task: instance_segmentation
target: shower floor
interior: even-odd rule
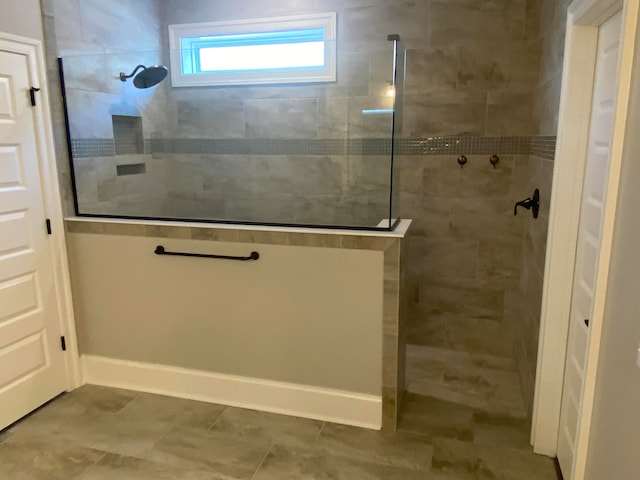
[[[519,421],[524,425],[528,421],[518,376],[514,362],[509,358],[482,353],[427,346],[408,344],[407,349],[407,377],[408,391],[418,395],[431,397],[458,405],[462,408],[473,408],[499,415],[506,415]],[[525,434],[528,443],[528,430]]]
[[[311,420],[103,387],[86,386],[59,397],[0,434],[0,471],[11,480],[174,480],[220,480],[224,479],[269,480],[331,479],[338,480],[466,480],[473,479],[536,480],[557,479],[552,459],[533,455],[524,440],[523,423],[517,420],[411,393],[408,397],[404,416],[398,433],[384,433]]]
[[[469,478],[562,478],[552,469],[534,474],[532,470],[523,470],[518,477],[515,473],[521,460],[536,458],[530,446],[530,425],[515,363],[511,357],[510,340],[499,323],[490,321],[433,315],[418,308],[409,319],[407,342],[406,378],[408,391],[401,413],[399,427],[402,431],[433,435],[442,438],[435,449],[432,467],[465,466],[475,474]],[[537,456],[539,462],[548,461],[550,466],[556,462]],[[494,471],[490,458],[501,466]],[[514,452],[519,452],[524,456],[511,458]]]

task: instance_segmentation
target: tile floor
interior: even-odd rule
[[[473,479],[556,480],[554,461],[532,454],[528,446],[526,422],[519,416],[507,416],[409,392],[398,433],[388,434],[322,422],[142,393],[85,385],[76,391],[62,395],[0,434],[0,478],[4,480],[177,480],[291,480],[308,479],[331,480],[469,480]]]
[[[408,390],[413,393],[434,397],[461,405],[499,414],[509,414],[509,416],[525,419],[527,415],[515,362],[510,358],[483,353],[471,350],[457,350],[410,344],[407,348],[407,376]]]

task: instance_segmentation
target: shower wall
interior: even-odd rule
[[[436,149],[398,157],[397,173],[400,177],[400,216],[415,219],[409,244],[409,302],[412,307],[407,342],[424,348],[412,349],[426,355],[426,362],[463,359],[469,354],[490,363],[497,357],[511,361],[513,349],[512,324],[518,320],[520,298],[519,283],[525,215],[513,216],[513,203],[531,195],[527,184],[529,143],[533,134],[532,115],[539,57],[537,2],[514,1],[481,2],[465,1],[412,2],[415,8],[426,8],[424,26],[408,44],[407,91],[405,97],[405,136],[428,137],[446,136]],[[471,378],[436,378],[443,399],[457,402],[459,398],[449,393],[457,389],[478,391],[478,387]],[[410,389],[416,392],[435,392],[432,374],[409,375]],[[468,156],[468,163],[461,169],[455,161],[460,153]],[[489,162],[492,153],[501,156],[495,170]],[[419,14],[414,10],[405,21],[415,24]],[[488,390],[494,387],[494,377],[486,379]]]
[[[544,0],[541,6],[541,17],[539,35],[541,46],[540,73],[535,91],[533,125],[536,140],[532,145],[525,171],[526,184],[525,188],[526,192],[532,192],[534,188],[539,188],[541,193],[541,205],[540,216],[536,221],[530,218],[526,221],[520,266],[520,277],[521,311],[515,316],[514,333],[514,352],[517,362],[525,399],[530,414],[533,407],[542,295],[549,216],[550,195],[551,191],[561,85],[567,10],[571,0]]]
[[[389,216],[391,115],[362,115],[362,109],[390,109],[394,100],[385,94],[392,77],[393,45],[385,36],[377,51],[362,61],[347,53],[339,55],[339,81],[333,85],[172,89],[168,81],[144,92],[116,80],[117,72],[128,71],[138,64],[168,63],[167,24],[174,23],[172,6],[160,1],[135,6],[101,5],[85,0],[53,0],[49,29],[49,51],[64,57],[65,71],[78,199],[82,213],[183,218],[202,218],[260,222],[373,226]],[[145,147],[139,152],[120,152],[114,118],[140,117]],[[68,25],[67,10],[76,12],[80,32]],[[127,40],[127,31],[146,31],[141,42]],[[134,175],[118,175],[117,167],[124,165],[138,168]],[[193,21],[222,18],[201,15],[200,10],[191,11]],[[118,24],[104,36],[102,25]],[[118,22],[103,21],[111,14]],[[100,23],[95,33],[94,17]]]
[[[278,130],[277,136],[295,138],[352,134],[360,137],[378,133],[354,123],[361,105],[350,111],[343,97],[354,96],[365,104],[371,98],[383,94],[388,78],[380,76],[380,66],[390,63],[390,54],[385,49],[387,33],[399,33],[407,48],[407,70],[402,134],[395,165],[400,217],[414,219],[413,233],[409,243],[409,288],[413,322],[409,336],[409,343],[465,349],[470,346],[479,351],[512,357],[511,312],[519,302],[518,287],[524,220],[512,217],[513,202],[529,195],[526,179],[529,137],[533,132],[532,115],[537,76],[539,47],[537,2],[514,1],[478,2],[465,0],[381,1],[377,0],[236,2],[167,0],[166,17],[167,23],[188,23],[209,19],[222,20],[335,10],[338,16],[339,77],[349,79],[350,90],[341,89],[341,84],[322,88],[327,100],[293,99],[291,87],[204,89],[175,89],[180,132],[196,131],[205,113],[216,106],[232,111],[231,123],[248,124],[257,113],[276,119],[281,111],[293,111],[301,125],[312,123],[306,131]],[[357,172],[364,199],[380,188],[366,181],[374,177],[375,160],[353,157],[347,171],[341,164],[343,180]],[[312,121],[327,114],[334,129],[324,132]],[[312,97],[319,87],[295,87],[296,95]],[[459,154],[469,155],[469,163],[462,171],[455,162]],[[495,171],[487,160],[494,153],[503,157]],[[368,206],[362,202],[351,206],[354,213]],[[238,132],[225,130],[231,136]]]
[[[112,151],[94,151],[92,155],[79,155],[75,164],[78,183],[85,186],[83,193],[92,202],[119,202],[127,209],[144,203],[147,194],[156,191],[156,180],[165,175],[161,165],[149,170],[149,175],[116,177],[116,164],[145,163],[148,156],[137,154],[118,157],[114,155],[112,115],[130,116],[136,115],[141,117],[145,131],[156,131],[164,116],[153,108],[165,104],[159,99],[167,94],[162,87],[151,92],[134,89],[130,82],[124,84],[117,79],[119,72],[143,62],[162,63],[157,53],[141,55],[126,55],[129,51],[158,52],[166,37],[163,25],[163,0],[138,0],[134,2],[119,0],[104,2],[96,0],[41,0],[43,16],[47,65],[54,123],[55,146],[65,215],[75,215],[62,103],[59,93],[60,89],[57,60],[59,56],[74,56],[67,67],[78,73],[71,79],[68,102],[78,115],[72,118],[71,127],[73,135],[79,138],[112,140],[106,143]],[[115,198],[109,187],[124,194]],[[76,153],[84,145],[74,145]]]
[[[536,365],[532,346],[537,344],[535,307],[540,298],[541,278],[529,273],[534,265],[539,273],[546,227],[523,214],[513,218],[513,203],[531,195],[535,182],[548,206],[550,162],[544,155],[528,155],[532,150],[545,155],[555,136],[554,112],[555,70],[546,54],[539,79],[540,44],[548,51],[549,37],[540,32],[541,16],[548,21],[553,2],[538,0],[404,0],[240,0],[232,2],[213,0],[160,0],[101,2],[94,0],[43,0],[49,56],[167,48],[165,33],[167,24],[272,16],[335,10],[338,15],[338,84],[326,85],[171,89],[167,80],[150,93],[129,91],[114,79],[107,89],[87,78],[89,87],[78,86],[80,104],[100,109],[100,99],[134,101],[141,114],[147,144],[213,138],[225,141],[256,141],[268,137],[273,143],[256,143],[257,155],[234,153],[171,152],[169,148],[155,153],[119,155],[85,155],[84,163],[89,195],[98,207],[156,209],[174,216],[198,216],[224,211],[240,218],[292,215],[290,207],[330,223],[337,212],[372,222],[379,217],[380,199],[388,194],[388,155],[375,143],[368,145],[368,154],[336,155],[305,151],[315,140],[347,138],[364,141],[388,133],[388,119],[360,116],[363,107],[389,105],[384,93],[390,73],[391,55],[387,34],[399,33],[408,50],[402,138],[395,164],[399,217],[415,219],[408,247],[409,276],[407,288],[411,319],[408,343],[513,358],[513,331],[527,336],[515,346],[526,388]],[[95,111],[88,109],[86,118],[75,127],[98,139],[110,126],[96,124]],[[116,163],[146,163],[146,174],[113,177]],[[299,141],[299,151],[277,150],[274,145],[283,140]],[[66,152],[59,152],[64,185],[68,186]],[[275,185],[278,195],[264,195],[265,181]],[[500,162],[494,170],[488,160],[491,154],[500,155]],[[59,150],[65,144],[60,121],[57,129]],[[462,170],[455,160],[462,153],[469,159]],[[51,62],[50,80],[58,77]],[[163,191],[165,202],[152,196]]]
[[[390,153],[392,125],[390,114],[363,116],[362,109],[391,109],[394,99],[384,95],[392,75],[392,43],[386,41],[374,55],[377,66],[370,70],[367,57],[362,62],[349,55],[339,54],[338,83],[329,85],[298,85],[254,87],[176,88],[169,94],[167,111],[174,113],[171,130],[157,134],[154,142],[162,151],[154,154],[154,158],[168,159],[172,167],[172,178],[166,187],[165,215],[181,218],[214,218],[245,221],[329,225],[375,226],[383,219],[389,217],[390,177],[391,168]],[[196,9],[192,19],[213,18]],[[167,20],[173,23],[172,13],[167,13]],[[180,145],[174,153],[170,145],[175,144]]]

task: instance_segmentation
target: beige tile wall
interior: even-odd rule
[[[386,120],[361,117],[361,108],[385,104],[381,94],[390,62],[388,33],[400,33],[408,49],[404,136],[555,134],[560,80],[563,14],[567,1],[517,0],[476,1],[472,0],[240,0],[236,1],[172,0],[100,2],[92,0],[43,0],[51,86],[57,92],[55,56],[85,53],[116,53],[109,58],[88,60],[73,86],[77,101],[103,111],[114,104],[142,113],[146,136],[237,138],[269,136],[293,138],[334,138],[375,136],[388,127]],[[546,221],[530,222],[524,216],[513,217],[513,202],[530,195],[534,184],[548,194],[552,169],[537,157],[503,155],[495,171],[484,156],[469,155],[469,165],[460,170],[453,156],[406,156],[397,158],[400,216],[416,219],[407,254],[408,307],[415,315],[408,333],[409,342],[483,351],[505,356],[512,355],[512,330],[517,333],[516,351],[528,397],[535,366],[536,327]],[[118,52],[125,50],[155,50],[166,43],[165,26],[170,23],[270,16],[336,10],[339,24],[339,81],[330,86],[244,87],[171,90],[167,81],[151,93],[132,92],[109,76],[135,60]],[[143,178],[117,178],[106,176],[101,159],[84,160],[80,175],[90,178],[83,194],[101,208],[115,208],[106,202],[123,189],[167,191],[164,203],[152,196],[143,199],[134,195],[121,199],[118,208],[165,208],[177,213],[203,214],[203,204],[214,211],[236,208],[234,215],[256,214],[256,197],[242,194],[247,175],[237,178],[231,169],[251,164],[248,156],[232,166],[221,157],[205,159],[224,171],[209,177],[193,166],[203,160],[198,156],[162,156]],[[286,175],[277,179],[278,185],[299,188],[296,199],[273,196],[274,205],[259,205],[270,213],[299,203],[299,210],[325,219],[330,211],[365,217],[371,213],[371,191],[377,194],[384,176],[365,162],[330,159],[323,167],[298,169],[296,158],[272,158]],[[73,213],[60,101],[52,94],[56,116],[56,142],[67,215]],[[99,136],[109,133],[109,124],[89,110],[87,117],[75,123],[76,134]],[[361,190],[351,201],[342,203],[324,189],[336,186],[339,178],[342,195],[349,181],[351,190]],[[281,123],[283,114],[296,121]]]
[[[117,78],[120,71],[130,72],[139,63],[159,63],[157,53],[166,36],[164,32],[162,0],[137,0],[133,2],[118,0],[106,2],[95,0],[42,0],[47,69],[54,126],[54,136],[64,213],[69,216],[74,214],[71,180],[57,59],[64,56],[67,60],[66,66],[69,71],[66,76],[70,105],[79,106],[70,122],[73,135],[88,138],[113,138],[110,114],[141,115],[147,127],[165,116],[158,115],[157,104],[152,96],[163,96],[163,90],[153,92],[134,89],[129,82],[123,83]],[[157,52],[133,55],[124,53],[134,50],[144,52]],[[93,175],[88,171],[79,172],[82,175]]]
[[[527,217],[513,215],[513,200],[521,195],[528,167],[527,156],[502,156],[495,170],[486,155],[471,155],[463,169],[459,167],[455,156],[415,157],[400,157],[400,171],[407,173],[400,177],[400,215],[414,217],[413,232],[407,243],[409,262],[407,288],[411,310],[407,343],[492,354],[507,357],[512,355],[511,314],[512,299],[518,288],[523,227]]]
[[[381,132],[387,134],[388,122],[359,131],[360,109],[384,106],[384,91],[390,78],[391,50],[386,35],[398,32],[407,48],[407,85],[404,116],[405,136],[455,135],[463,134],[488,135],[528,135],[532,133],[531,115],[538,68],[539,40],[527,27],[532,20],[525,0],[499,0],[491,2],[478,2],[470,0],[420,0],[408,1],[376,0],[277,0],[266,2],[243,0],[234,2],[195,0],[183,1],[167,0],[165,13],[168,24],[271,16],[322,11],[336,11],[338,15],[338,83],[330,86],[244,87],[175,90],[178,108],[178,130],[184,130],[180,123],[194,118],[187,114],[205,108],[211,113],[222,97],[232,102],[230,122],[220,128],[212,128],[208,135],[215,137],[219,131],[222,138],[238,138],[240,130],[249,137],[272,135],[309,138],[343,137],[346,131],[350,137],[367,136]],[[295,121],[286,121],[278,133],[272,123],[282,121],[282,111],[295,117]],[[318,123],[335,126],[328,131],[317,128]],[[191,128],[186,128],[184,134],[189,135]]]
[[[553,173],[553,161],[532,154],[528,160],[525,178],[526,182],[523,186],[526,192],[533,192],[533,188],[539,188],[541,195],[541,207],[540,218],[536,220],[530,219],[526,221],[522,246],[522,256],[520,260],[520,301],[514,324],[514,353],[517,363],[526,404],[530,414],[532,412],[536,370],[543,282],[548,224],[548,219]],[[566,16],[570,0],[544,0],[540,6],[540,23],[539,34],[541,45],[540,74],[533,98],[533,132],[538,135],[556,135],[560,97]]]

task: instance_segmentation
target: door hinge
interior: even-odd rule
[[[62,351],[66,351],[67,350],[66,345],[66,341],[65,336],[61,336],[61,345]]]
[[[35,93],[39,92],[42,89],[35,87],[31,87],[30,90],[30,96],[31,104],[32,106],[36,106],[36,98]]]
[[[46,219],[46,228],[48,235],[52,235],[52,230],[51,223],[50,219]]]

